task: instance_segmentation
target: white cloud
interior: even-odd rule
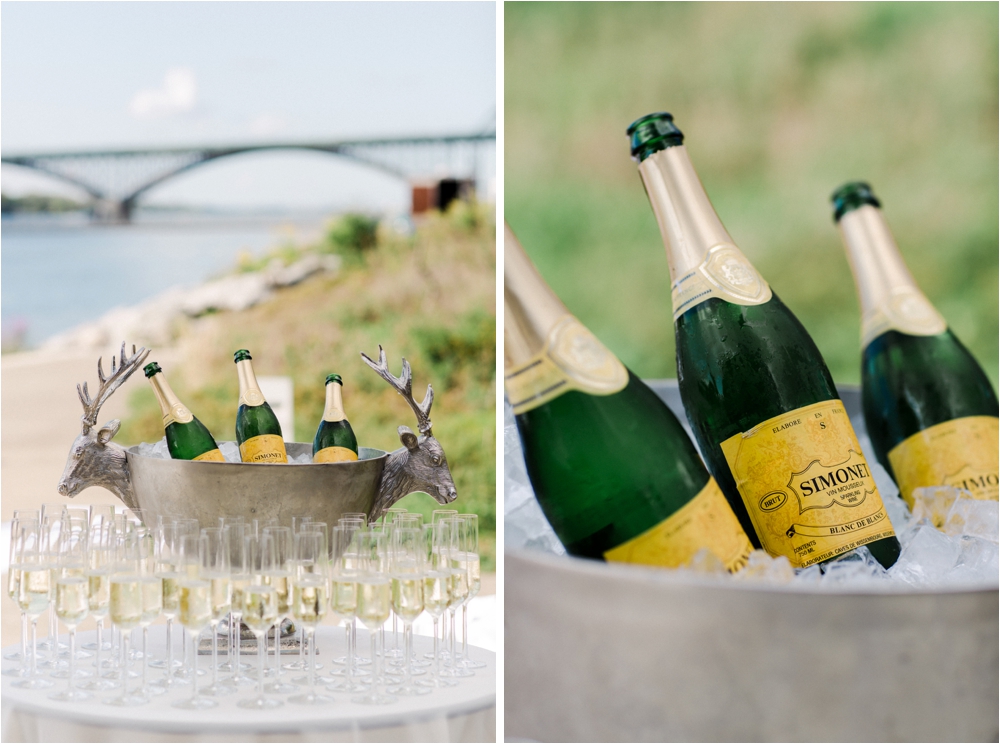
[[[283,114],[279,113],[264,112],[254,117],[249,123],[248,127],[251,134],[261,136],[267,136],[276,134],[287,129],[289,124],[287,117]]]
[[[165,118],[192,111],[197,101],[197,84],[193,70],[186,68],[172,68],[165,74],[162,85],[158,88],[142,89],[135,94],[129,104],[128,111],[133,118],[141,120],[149,120]]]

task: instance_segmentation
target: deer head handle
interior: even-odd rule
[[[419,436],[405,426],[398,427],[399,438],[404,446],[390,454],[385,466],[377,495],[369,517],[372,521],[376,520],[394,503],[411,492],[420,491],[426,492],[443,505],[456,500],[457,493],[442,445],[433,437],[430,411],[433,400],[433,389],[429,384],[423,401],[418,405],[412,396],[411,367],[404,357],[401,376],[397,378],[388,371],[385,352],[380,344],[377,364],[364,353],[360,354],[364,361],[405,399],[416,415]]]
[[[99,389],[95,398],[90,397],[86,382],[76,387],[84,410],[81,434],[77,436],[70,450],[58,490],[63,496],[72,497],[89,486],[101,486],[113,492],[131,509],[137,508],[124,449],[110,441],[120,428],[120,421],[115,419],[96,429],[99,410],[106,401],[144,361],[150,352],[143,347],[137,351],[133,344],[131,357],[126,357],[126,347],[123,342],[117,366],[113,356],[110,376],[106,377],[102,365],[102,358],[98,360]]]

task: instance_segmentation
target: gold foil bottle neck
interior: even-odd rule
[[[262,405],[265,401],[254,374],[251,360],[247,359],[236,362],[240,391],[239,404],[253,407]]]
[[[548,286],[526,254],[506,222],[504,228],[504,311],[505,369],[523,364],[542,351],[552,330],[570,312]]]
[[[881,210],[871,205],[865,204],[844,214],[838,222],[858,294],[862,318],[862,349],[887,330],[895,330],[912,335],[937,335],[947,330],[947,323],[921,291],[905,263]]]
[[[187,423],[193,420],[193,416],[188,409],[184,406],[168,384],[161,371],[148,378],[161,409],[163,425],[165,427],[172,423]]]
[[[346,414],[344,410],[342,398],[342,387],[340,383],[333,381],[326,384],[326,395],[324,412],[322,417],[324,421],[337,422],[347,419]]]

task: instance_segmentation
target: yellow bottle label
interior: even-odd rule
[[[313,457],[313,462],[318,463],[352,461],[358,460],[358,454],[348,448],[337,446],[330,446],[322,449],[316,452]]]
[[[770,301],[772,293],[768,284],[755,268],[734,245],[717,245],[710,249],[702,263],[676,280],[670,290],[675,320],[691,308],[713,297],[717,297],[734,304],[747,305],[759,305]]]
[[[208,461],[225,462],[225,458],[219,449],[215,448],[193,458],[194,461]]]
[[[668,567],[685,566],[700,549],[707,548],[733,573],[745,566],[753,549],[748,538],[714,479],[710,477],[705,487],[690,501],[669,517],[649,530],[605,553],[606,561],[635,563]]]
[[[241,460],[245,463],[287,463],[287,456],[282,436],[276,435],[259,435],[243,442],[240,446]]]
[[[913,509],[913,490],[922,487],[946,485],[967,490],[974,498],[984,500],[998,500],[998,461],[1000,457],[1000,438],[998,434],[1000,419],[988,416],[973,416],[956,419],[932,426],[909,437],[895,446],[888,455],[902,497]]]
[[[855,548],[895,534],[852,426],[840,400],[829,400],[804,407],[767,420],[750,430],[733,436],[721,443],[721,447],[763,548],[773,556],[785,555],[794,568],[807,567]]]
[[[554,325],[549,334],[545,348],[526,363],[510,369],[505,376],[505,387],[508,399],[516,415],[531,410],[571,390],[577,390],[593,395],[609,395],[623,390],[628,385],[628,372],[622,363],[584,326],[575,317],[567,315]]]

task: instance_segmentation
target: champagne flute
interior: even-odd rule
[[[247,567],[246,540],[246,525],[241,518],[221,518],[229,550],[229,561],[231,581],[231,600],[229,620],[229,638],[227,650],[227,661],[219,665],[219,671],[232,672],[232,677],[224,683],[237,688],[239,684],[252,683],[243,673],[250,665],[240,663],[242,620],[243,590],[250,584],[250,578]]]
[[[49,698],[63,702],[77,702],[89,699],[93,696],[88,692],[74,688],[76,651],[76,632],[79,625],[89,614],[88,581],[84,574],[87,557],[86,522],[80,522],[81,529],[65,533],[61,542],[59,556],[60,560],[55,590],[55,610],[58,617],[69,628],[70,636],[67,678],[67,686],[65,690],[49,694]]]
[[[238,700],[237,705],[242,708],[261,710],[273,709],[283,705],[282,701],[264,696],[264,682],[265,640],[267,631],[278,618],[278,601],[277,592],[273,586],[266,585],[259,579],[274,569],[274,557],[273,538],[269,535],[262,535],[247,542],[253,548],[248,554],[252,561],[251,570],[254,582],[246,587],[243,596],[243,620],[253,633],[256,639],[258,653],[257,698]]]
[[[182,550],[181,539],[184,533],[176,523],[166,522],[158,528],[156,536],[156,547],[157,551],[155,577],[160,579],[162,602],[161,612],[167,618],[166,641],[166,659],[162,661],[153,661],[150,665],[155,668],[165,668],[165,677],[158,683],[168,688],[186,684],[187,680],[174,674],[174,669],[182,666],[182,662],[174,660],[173,625],[179,614],[180,582],[182,578],[180,552]]]
[[[190,561],[185,561],[187,577],[180,581],[180,622],[187,632],[188,644],[191,648],[190,658],[192,693],[190,698],[173,702],[172,707],[197,710],[217,707],[219,702],[198,693],[197,680],[198,637],[212,619],[212,585],[210,580],[203,576],[191,578]],[[186,533],[182,538],[186,557],[193,552],[198,558],[198,562],[194,564],[200,573],[212,551],[209,538],[203,535],[198,538]]]
[[[106,691],[116,688],[119,683],[116,675],[109,671],[115,678],[113,679],[104,675],[101,655],[104,650],[112,650],[112,644],[103,642],[104,619],[108,617],[110,609],[110,584],[112,560],[111,546],[112,522],[101,516],[91,522],[87,567],[85,574],[88,582],[88,606],[91,616],[95,618],[97,625],[97,641],[93,644],[85,644],[84,647],[93,647],[96,653],[95,664],[96,671],[92,679],[78,686],[82,689],[94,691]]]
[[[388,694],[421,695],[431,693],[427,686],[416,686],[411,684],[412,676],[411,658],[412,654],[412,622],[424,611],[424,586],[425,554],[422,543],[422,533],[414,529],[397,527],[393,533],[390,553],[391,589],[392,608],[396,616],[402,619],[404,627],[404,651],[402,657],[404,677],[401,684],[387,689]]]
[[[37,539],[40,528],[37,510],[33,518],[24,510],[19,510],[11,523],[11,538],[8,568],[8,582],[7,589],[9,598],[19,604],[20,583],[23,573],[22,556],[26,544]],[[30,673],[28,662],[28,613],[19,607],[21,624],[21,652],[6,655],[5,658],[19,661],[20,665],[4,671],[5,676],[27,677]]]
[[[154,573],[147,572],[142,576],[140,590],[142,601],[142,610],[139,624],[142,631],[142,684],[139,694],[147,698],[152,694],[164,694],[167,690],[166,686],[158,683],[150,684],[148,680],[148,628],[162,614],[163,604],[163,580]]]
[[[447,611],[449,616],[449,640],[448,669],[443,673],[447,676],[456,677],[474,676],[474,672],[459,665],[455,646],[456,626],[456,615],[458,608],[464,605],[468,598],[469,588],[469,577],[468,554],[466,542],[466,523],[456,517],[449,517],[441,521],[447,534],[447,556],[445,565],[450,574],[451,590]]]
[[[64,525],[59,537],[58,546],[51,554],[53,562],[53,607],[57,617],[62,618],[58,601],[60,581],[64,579],[77,578],[85,580],[87,557],[88,516],[68,516],[64,520]],[[60,661],[58,669],[51,673],[50,677],[62,679],[72,674],[78,679],[91,676],[92,672],[82,669],[76,669],[73,664]],[[73,647],[73,661],[89,658],[91,654]],[[86,515],[86,509],[67,510],[66,515],[82,512]],[[67,600],[72,591],[68,592],[64,590]],[[70,654],[68,650],[63,656],[69,658]],[[72,622],[72,612],[68,611]]]
[[[293,580],[292,595],[292,615],[304,628],[306,641],[309,647],[309,656],[306,665],[308,669],[308,692],[290,697],[289,702],[307,705],[329,704],[334,700],[329,696],[315,693],[315,629],[327,612],[329,579],[327,568],[327,550],[323,534],[318,531],[304,531],[294,536],[294,551],[297,573]]]
[[[104,700],[106,704],[129,707],[146,703],[150,699],[139,691],[129,692],[128,687],[129,672],[127,663],[129,656],[130,631],[140,624],[142,612],[141,576],[139,574],[138,539],[134,532],[116,547],[117,554],[110,581],[110,616],[113,624],[121,633],[121,653],[119,663],[119,669],[122,691],[119,696]]]
[[[55,554],[63,521],[66,516],[66,505],[62,503],[43,503],[41,511],[41,528],[40,539],[41,549],[44,554],[43,561],[53,572],[51,579],[53,596],[54,594],[54,567],[57,560]],[[56,615],[54,607],[50,604],[49,611],[49,635],[37,644],[40,649],[52,652],[49,659],[38,664],[39,668],[58,668],[55,649],[58,642],[57,638]]]
[[[457,516],[464,523],[465,531],[465,540],[466,562],[469,574],[467,599],[462,603],[462,649],[460,666],[467,669],[486,668],[486,664],[482,662],[471,660],[468,654],[468,607],[472,600],[478,595],[481,585],[478,528],[478,516],[474,514],[461,514]]]
[[[18,563],[21,567],[17,598],[19,607],[27,616],[31,623],[31,664],[27,675],[15,675],[23,677],[14,686],[26,689],[44,689],[54,686],[54,682],[39,675],[37,661],[38,652],[37,635],[37,623],[39,618],[49,606],[51,600],[52,584],[52,572],[45,562],[46,558],[40,548],[42,537],[38,523],[25,521],[20,526],[22,534],[19,540],[21,554]]]
[[[274,681],[265,685],[265,691],[274,694],[288,694],[299,690],[296,685],[281,681],[280,676],[283,672],[280,663],[281,637],[281,626],[290,609],[290,572],[289,567],[293,548],[291,528],[275,525],[269,525],[263,528],[262,534],[269,535],[272,539],[274,560],[270,571],[262,575],[264,584],[272,586],[276,589],[278,600],[278,617],[274,630],[274,666],[265,670],[265,676],[274,678]]]
[[[208,580],[210,584],[211,615],[209,623],[212,640],[212,684],[202,692],[206,695],[217,696],[231,694],[236,691],[235,685],[218,683],[218,625],[231,610],[232,592],[230,561],[229,530],[219,527],[201,529],[201,562],[202,578]]]
[[[91,550],[95,547],[95,535],[103,536],[105,545],[107,541],[107,536],[110,532],[114,513],[114,507],[110,505],[92,505],[90,507],[90,538]],[[111,644],[103,642],[102,631],[102,621],[98,620],[99,629],[98,640],[81,644],[81,648],[94,651],[99,643],[103,644],[103,650],[111,650]],[[88,571],[92,569],[94,565],[88,565]],[[92,607],[91,611],[92,617],[94,612]],[[104,616],[108,615],[105,611]]]
[[[321,552],[325,566],[323,575],[329,580],[329,533],[327,524],[323,522],[312,521],[311,517],[301,516],[298,523],[300,529],[292,531],[294,535],[304,532],[315,532],[320,535],[322,541]],[[300,624],[300,651],[299,660],[282,665],[284,669],[292,671],[304,670],[306,665],[305,656],[306,656],[305,627]],[[300,677],[293,678],[292,682],[305,684],[309,678],[304,675]],[[315,669],[319,670],[324,665],[315,661]],[[315,571],[307,565],[305,571]],[[293,517],[293,521],[297,518]]]
[[[444,525],[440,522],[422,526],[422,546],[427,557],[426,561],[428,569],[423,577],[424,585],[424,609],[432,617],[434,625],[434,648],[431,656],[434,666],[434,674],[427,679],[420,680],[417,684],[430,687],[449,687],[457,685],[456,681],[442,676],[438,628],[439,623],[450,601],[450,573],[442,564],[442,542],[445,534]]]
[[[378,692],[380,677],[379,658],[377,652],[378,631],[389,618],[391,603],[391,585],[388,577],[385,573],[384,535],[370,530],[361,534],[361,564],[357,584],[357,616],[369,631],[372,657],[372,672],[371,685],[367,694],[352,698],[352,702],[363,704],[389,704],[399,700],[394,696]]]
[[[327,686],[328,691],[361,692],[368,689],[368,685],[355,679],[355,674],[361,672],[357,668],[355,657],[355,637],[353,632],[356,621],[360,554],[358,540],[359,530],[356,524],[339,524],[331,531],[331,540],[333,547],[333,561],[331,565],[331,606],[338,616],[345,619],[348,652],[345,661],[336,663],[346,663],[345,669],[332,671],[333,675],[343,674],[345,678]]]

